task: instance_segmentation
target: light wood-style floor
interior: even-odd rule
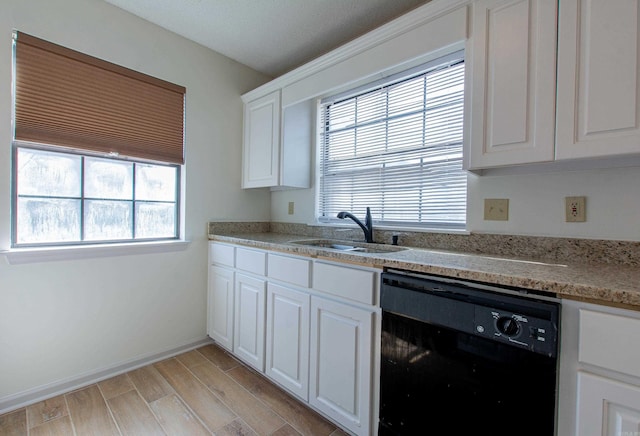
[[[271,435],[278,436],[301,435],[346,435],[331,423],[215,345],[208,345],[203,347],[104,381],[0,416],[0,435],[165,435]]]

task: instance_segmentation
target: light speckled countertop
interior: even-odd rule
[[[495,284],[518,287],[554,293],[559,297],[585,300],[597,303],[622,306],[640,310],[640,268],[633,266],[598,264],[564,264],[518,258],[505,258],[500,256],[471,254],[416,248],[390,253],[355,253],[298,245],[290,242],[306,239],[318,239],[300,235],[266,232],[268,233],[247,233],[209,234],[210,240],[290,253],[378,267],[387,267]]]

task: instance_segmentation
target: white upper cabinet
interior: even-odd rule
[[[623,155],[640,155],[640,78],[638,64],[640,3],[632,0],[563,0],[559,2],[544,0],[478,0],[472,4],[472,37],[468,42],[467,65],[467,167],[472,170],[530,163],[577,160],[587,158],[608,158]]]
[[[278,171],[280,155],[280,92],[276,91],[250,102],[245,103],[244,114],[243,161],[243,188],[249,188],[275,186],[278,182]]]
[[[635,0],[561,0],[559,15],[558,68],[558,95],[556,159],[567,159],[640,153],[640,123],[638,51],[639,39],[638,18],[640,4]]]
[[[468,168],[474,169],[554,160],[554,136],[556,84],[556,30],[557,2],[546,0],[479,0],[473,4],[472,24],[473,33],[467,58],[467,83],[471,85],[467,95],[470,100],[467,104],[469,129],[468,146],[469,153]]]
[[[312,101],[307,101],[282,109],[281,104],[280,91],[278,90],[245,103],[244,116],[243,160],[242,188],[275,187],[308,188],[310,184],[312,121]]]

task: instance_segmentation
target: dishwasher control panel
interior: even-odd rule
[[[498,309],[480,306],[475,306],[474,321],[475,334],[484,337],[522,347],[534,352],[551,356],[556,356],[556,348],[557,327],[551,321],[524,314],[516,313]]]

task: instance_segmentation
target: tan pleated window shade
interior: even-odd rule
[[[15,140],[46,144],[90,152],[116,154],[120,156],[178,164],[184,163],[183,131],[184,127],[184,104],[185,88],[51,43],[21,32],[16,37],[15,69]]]

